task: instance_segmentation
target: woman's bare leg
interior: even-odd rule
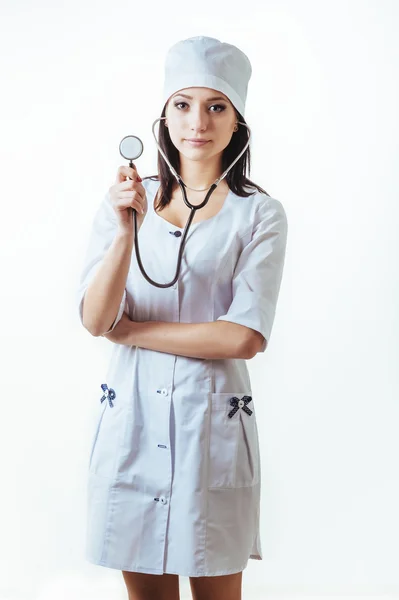
[[[169,574],[158,575],[126,571],[121,571],[125,581],[128,593],[128,600],[180,600],[179,587],[179,575]]]
[[[207,577],[190,577],[190,584],[193,600],[241,600],[242,572],[227,575]]]

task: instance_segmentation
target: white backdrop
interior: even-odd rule
[[[1,480],[0,513],[0,600],[128,598],[120,572],[89,564],[84,559],[86,467],[98,400],[91,391],[109,360],[111,342],[91,336],[78,322],[75,295],[93,214],[123,161],[118,152],[120,138],[133,132],[144,140],[144,153],[136,164],[141,177],[156,172],[156,149],[150,125],[160,114],[164,56],[174,42],[195,35],[209,35],[237,45],[249,56],[253,67],[245,116],[253,131],[251,178],[284,204],[289,224],[286,263],[274,327],[267,351],[248,362],[254,393],[265,400],[257,405],[262,465],[262,561],[250,561],[243,578],[244,599],[334,593],[339,598],[356,593],[399,598],[398,357],[398,201],[399,5],[393,0],[301,0],[194,3],[70,0],[66,2],[2,0],[0,42],[2,89],[0,98],[1,220],[1,343],[2,403],[0,421]],[[189,582],[181,578],[183,595]]]

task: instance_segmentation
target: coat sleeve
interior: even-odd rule
[[[286,214],[281,202],[274,198],[269,197],[259,204],[255,212],[254,226],[251,239],[241,252],[235,268],[232,283],[233,300],[226,314],[219,316],[217,320],[228,321],[243,325],[260,332],[265,339],[259,352],[264,352],[271,334],[282,277],[285,257],[288,226]]]
[[[89,284],[100,266],[102,260],[113,240],[117,231],[117,221],[110,200],[109,192],[107,192],[95,214],[92,224],[90,234],[77,291],[77,304],[81,324],[83,325],[83,303],[86,290]],[[113,330],[122,317],[124,311],[128,313],[128,306],[125,287],[117,314],[111,327],[105,334]]]

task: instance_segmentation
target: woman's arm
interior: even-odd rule
[[[118,230],[109,248],[103,258],[99,268],[89,285],[84,296],[83,311],[83,323],[86,329],[94,336],[99,336],[108,331],[115,320],[122,298],[130,265],[134,238],[134,234],[123,233]]]
[[[124,345],[134,346],[188,357],[208,359],[216,359],[237,358],[250,359],[254,354],[253,350],[254,344],[254,331],[242,325],[225,321],[220,321],[200,323],[184,323],[149,321],[143,322],[134,322],[125,313],[113,331],[103,336],[111,341]]]

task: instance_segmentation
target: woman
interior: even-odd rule
[[[134,249],[133,209],[137,210],[137,224],[141,261],[152,280],[169,283],[175,274],[180,238],[190,213],[178,185],[160,153],[158,157],[158,175],[141,179],[133,167],[121,166],[95,217],[78,293],[79,312],[82,323],[93,335],[103,335],[115,345],[101,394],[101,411],[89,461],[88,498],[87,559],[93,563],[121,570],[131,599],[179,599],[178,575],[189,576],[194,600],[240,600],[241,578],[249,558],[262,559],[259,531],[260,463],[256,409],[258,399],[253,397],[245,360],[265,350],[271,334],[284,266],[288,222],[282,203],[245,177],[250,158],[249,147],[212,193],[207,204],[196,211],[186,240],[178,281],[172,287],[154,287],[141,274]],[[164,106],[159,130],[160,146],[185,184],[189,201],[194,205],[201,204],[208,189],[243,150],[248,138],[243,114],[252,65],[237,47],[200,35],[177,43],[168,52],[165,69]]]

